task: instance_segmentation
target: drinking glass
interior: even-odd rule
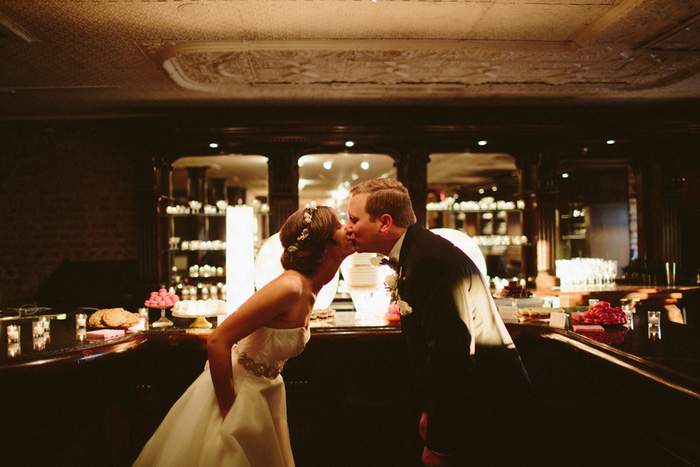
[[[676,272],[676,263],[674,262],[666,262],[665,265],[666,270],[667,284],[670,288],[675,286]]]
[[[652,340],[657,340],[661,339],[661,311],[648,311],[648,338]]]
[[[78,313],[77,315],[76,313],[76,327],[81,328],[82,328],[86,327],[87,321],[87,314]]]

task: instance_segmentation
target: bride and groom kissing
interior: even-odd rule
[[[485,279],[472,260],[452,243],[418,225],[407,188],[394,179],[373,179],[361,183],[352,189],[347,223],[343,226],[334,208],[309,206],[291,215],[280,229],[280,240],[284,249],[281,260],[285,272],[259,290],[212,332],[207,341],[208,361],[204,371],[174,405],[133,465],[294,466],[287,423],[284,384],[280,373],[285,361],[301,353],[310,337],[309,320],[317,293],[335,274],[343,260],[355,251],[382,254],[398,266],[397,296],[406,306],[400,321],[414,371],[413,382],[416,404],[416,427],[423,445],[421,460],[424,465],[508,465],[525,454],[516,442],[525,417],[516,401],[530,390],[529,379],[509,334],[499,316]]]

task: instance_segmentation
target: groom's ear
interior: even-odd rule
[[[380,223],[380,227],[379,231],[382,233],[386,233],[389,230],[393,223],[393,220],[390,214],[382,214],[379,218]]]

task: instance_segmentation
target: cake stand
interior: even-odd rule
[[[166,309],[169,307],[158,307],[161,311],[161,315],[159,319],[151,324],[150,326],[155,327],[164,327],[173,326],[174,324],[171,320],[167,319],[166,314]]]
[[[173,311],[173,317],[194,319],[193,323],[188,327],[193,328],[198,328],[207,329],[213,326],[206,318],[218,316],[218,314],[195,315],[180,313]]]

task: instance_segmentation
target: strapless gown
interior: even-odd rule
[[[240,341],[232,351],[234,387],[237,397],[226,418],[222,418],[217,402],[207,362],[203,372],[172,407],[135,462],[133,466],[189,466],[210,466],[251,467],[294,466],[294,461],[290,444],[284,383],[277,370],[290,358],[299,355],[304,349],[310,335],[309,328],[282,329],[263,327]]]

